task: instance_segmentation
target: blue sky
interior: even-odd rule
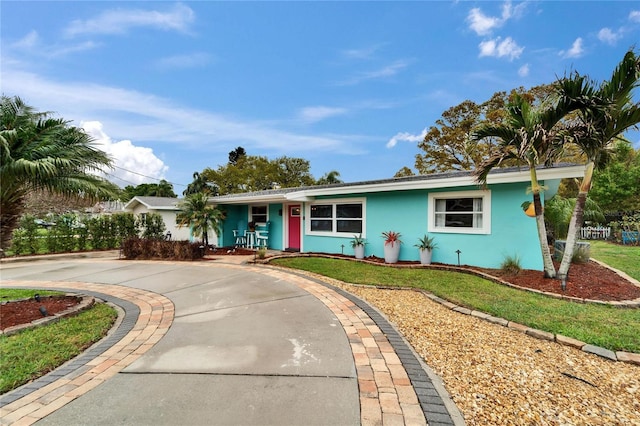
[[[574,69],[598,81],[607,79],[626,51],[640,40],[640,4],[636,2],[597,1],[467,2],[367,2],[247,2],[1,1],[1,92],[8,96],[18,95],[40,111],[52,111],[86,129],[116,161],[110,179],[121,186],[168,179],[180,195],[196,171],[225,164],[230,150],[242,145],[249,155],[302,157],[310,161],[314,178],[336,169],[346,182],[392,177],[403,166],[412,167],[423,133],[449,108],[467,99],[482,103],[495,92],[548,83]],[[640,144],[636,133],[631,137],[637,148]]]

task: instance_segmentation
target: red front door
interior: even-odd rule
[[[294,250],[299,251],[301,244],[300,245],[301,239],[300,223],[301,215],[301,208],[298,204],[297,206],[288,206],[288,250]]]

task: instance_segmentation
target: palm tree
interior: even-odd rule
[[[568,228],[576,202],[576,198],[565,198],[557,194],[545,202],[544,216],[547,224],[553,227],[553,235],[555,239],[566,239]],[[585,220],[593,222],[602,223],[605,219],[604,213],[597,203],[588,197],[585,204],[584,216]]]
[[[150,196],[161,197],[176,198],[177,196],[173,190],[173,185],[165,180],[161,179],[158,184],[151,184],[150,187],[151,190],[148,195]]]
[[[96,200],[117,196],[117,186],[93,174],[111,166],[111,160],[106,154],[95,147],[91,138],[81,129],[69,126],[69,122],[59,118],[52,118],[50,113],[36,111],[17,97],[2,96],[0,104],[0,244],[2,248],[7,247],[11,239],[12,231],[17,227],[19,219],[24,210],[24,198],[32,191],[44,190],[70,197],[78,197]]]
[[[184,197],[190,195],[197,193],[204,193],[208,195],[217,195],[215,187],[211,186],[204,176],[198,172],[193,172],[193,182],[189,184],[183,193]]]
[[[203,245],[206,247],[209,245],[208,232],[211,228],[218,236],[219,234],[221,225],[225,218],[224,212],[212,205],[208,204],[208,198],[206,194],[202,193],[198,193],[187,196],[179,206],[181,210],[177,216],[179,227],[190,226],[193,233],[196,237],[202,236]]]
[[[596,87],[594,82],[576,72],[568,78],[564,78],[557,83],[560,95],[566,102],[574,104],[578,109],[577,118],[570,123],[567,128],[568,139],[575,143],[587,158],[586,166],[569,226],[565,251],[558,272],[564,287],[576,243],[577,233],[583,222],[585,205],[588,193],[591,187],[594,169],[603,167],[609,159],[615,141],[620,139],[625,131],[638,125],[640,121],[640,103],[633,103],[633,91],[640,83],[640,58],[630,49],[613,72],[611,79]]]
[[[474,140],[480,141],[486,138],[495,138],[498,142],[496,149],[473,173],[480,184],[486,184],[488,174],[492,169],[510,161],[514,161],[518,164],[525,163],[529,168],[536,219],[539,240],[542,253],[544,268],[544,276],[548,278],[554,278],[556,274],[548,244],[541,199],[543,188],[538,182],[536,167],[542,165],[551,165],[561,153],[561,145],[557,133],[556,126],[571,110],[571,106],[565,102],[559,101],[550,106],[544,103],[538,108],[534,108],[527,99],[519,95],[515,95],[507,107],[507,115],[506,122],[499,124],[488,123],[479,126],[473,135]]]
[[[316,185],[320,185],[333,184],[342,183],[343,181],[339,179],[340,175],[339,171],[333,170],[329,172],[328,172],[323,176],[316,182]]]

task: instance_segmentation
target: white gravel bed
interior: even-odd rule
[[[609,360],[552,342],[537,339],[517,331],[452,311],[430,300],[421,293],[408,290],[386,290],[350,285],[331,280],[331,284],[339,286],[374,305],[390,319],[423,359],[443,380],[448,391],[470,425],[640,425],[640,366]]]

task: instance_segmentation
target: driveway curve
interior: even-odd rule
[[[427,424],[451,424],[455,423],[442,398],[429,380],[419,383],[406,372],[420,363],[405,367],[393,344],[370,315],[355,304],[357,300],[333,288],[308,278],[273,268],[212,262],[191,263],[173,262],[134,262],[110,259],[58,260],[2,263],[2,286],[59,288],[95,294],[125,308],[125,331],[116,336],[110,348],[81,365],[56,371],[40,387],[32,385],[33,391],[18,389],[0,398],[1,424],[97,424]],[[127,303],[138,308],[126,311]]]

